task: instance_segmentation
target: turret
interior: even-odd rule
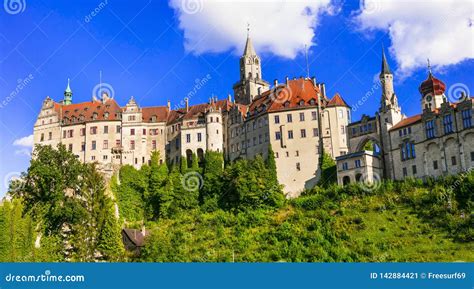
[[[432,73],[430,64],[428,59],[428,78],[422,82],[419,88],[422,98],[421,102],[422,110],[428,109],[429,110],[433,110],[440,107],[443,102],[443,98],[445,98],[444,94],[446,86],[442,81],[434,77]]]
[[[65,91],[64,92],[64,96],[63,105],[68,105],[72,104],[72,95],[73,95],[72,91],[70,87],[70,80],[68,77],[68,83]]]

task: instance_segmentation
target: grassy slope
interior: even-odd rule
[[[474,261],[474,244],[455,242],[447,237],[447,233],[432,226],[417,216],[410,207],[397,202],[386,209],[387,196],[367,196],[363,197],[351,197],[330,209],[306,209],[289,205],[275,212],[261,210],[237,215],[221,211],[205,214],[194,211],[170,220],[161,220],[156,223],[142,258],[143,261],[163,261],[228,262],[233,260],[246,262],[273,261],[313,262],[354,261],[364,262],[415,261],[423,262],[432,261]]]

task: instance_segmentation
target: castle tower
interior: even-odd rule
[[[223,121],[221,109],[216,106],[214,98],[212,100],[208,110],[206,114],[206,128],[207,134],[206,132],[207,142],[206,140],[207,145],[206,150],[212,151],[223,152]]]
[[[68,105],[72,104],[72,95],[73,95],[72,91],[70,87],[70,80],[68,77],[68,82],[66,90],[64,92],[64,96],[63,103],[64,105]]]
[[[236,103],[245,104],[249,104],[258,94],[263,92],[269,89],[269,83],[268,83],[262,79],[261,64],[260,57],[256,53],[252,42],[249,34],[248,33],[246,43],[243,55],[240,59],[240,81],[234,84],[233,88],[234,90],[235,99]]]
[[[382,160],[384,168],[385,178],[390,178],[393,176],[392,163],[390,156],[391,149],[390,144],[389,130],[395,125],[402,120],[403,116],[402,117],[401,109],[398,104],[398,99],[394,91],[393,80],[393,75],[388,64],[384,50],[382,49],[382,62],[381,71],[379,76],[382,87],[382,93],[381,102],[378,114],[378,119],[380,132],[380,143],[382,156]]]
[[[422,98],[421,100],[422,110],[428,109],[430,111],[440,107],[443,102],[444,94],[446,86],[442,81],[434,77],[432,73],[430,64],[428,59],[428,68],[429,74],[427,80],[423,81],[419,88]]]

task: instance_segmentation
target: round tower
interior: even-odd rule
[[[214,100],[212,100],[210,107],[206,114],[206,136],[207,140],[206,145],[206,149],[210,151],[214,151],[223,152],[223,122],[221,109],[216,107]]]

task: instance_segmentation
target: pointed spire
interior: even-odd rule
[[[65,91],[64,92],[64,98],[63,103],[64,105],[68,105],[72,103],[72,95],[73,95],[72,91],[70,87],[70,80],[68,77],[68,83]]]
[[[247,38],[245,47],[244,52],[244,56],[247,55],[256,55],[256,53],[251,40],[250,35],[250,24],[248,24],[247,29]]]
[[[431,59],[427,58],[427,65],[430,78],[432,76],[432,72],[431,67],[430,60]]]
[[[390,68],[387,61],[385,53],[383,43],[382,45],[382,64],[381,71],[380,75],[387,74],[391,74]]]

